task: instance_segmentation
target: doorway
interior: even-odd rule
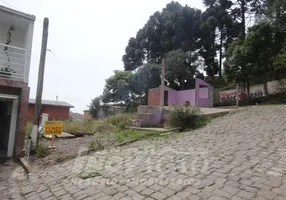
[[[12,100],[2,99],[0,99],[0,157],[5,157],[7,156],[8,148],[8,144],[10,128],[11,120]]]
[[[168,91],[164,91],[164,106],[168,106]]]
[[[16,125],[17,118],[18,102],[18,96],[10,95],[4,95],[0,94],[0,157],[12,157],[13,155],[14,145],[15,141]]]

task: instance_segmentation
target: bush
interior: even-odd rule
[[[46,141],[39,141],[36,151],[36,154],[38,158],[43,158],[49,155],[49,150],[48,145],[44,142]]]
[[[202,115],[199,108],[198,107],[188,106],[177,106],[175,107],[169,111],[169,115],[167,120],[167,124],[172,127],[179,128],[180,131],[183,131],[187,129],[195,129],[204,126],[208,122],[208,118],[206,116]]]

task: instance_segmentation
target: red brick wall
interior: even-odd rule
[[[40,113],[45,113],[49,114],[49,120],[53,120],[57,118],[64,119],[69,119],[69,116],[70,108],[66,107],[54,106],[46,105],[42,105]],[[33,104],[29,104],[28,111],[29,115],[28,113],[29,120],[33,121],[33,118],[35,110],[35,105]]]
[[[160,105],[160,88],[151,88],[153,89],[149,89],[148,96],[148,105]]]
[[[17,122],[16,133],[14,149],[14,156],[16,157],[21,156],[23,152],[25,135],[25,130],[26,122],[28,114],[28,110],[29,90],[28,83],[23,82],[21,81],[17,81],[6,79],[1,79],[0,77],[0,93],[14,95],[18,95],[19,97],[19,102],[18,113]]]

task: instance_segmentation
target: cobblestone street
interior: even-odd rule
[[[267,199],[286,200],[286,106],[257,106],[245,108],[234,113],[214,120],[204,128],[166,139],[151,141],[142,141],[123,147],[97,152],[91,155],[81,157],[38,171],[33,172],[26,176],[11,177],[0,184],[0,199],[25,199],[29,200],[44,199],[102,199],[132,199],[136,200],[145,199],[186,199],[197,200],[201,199],[220,200],[226,199],[239,200],[256,199],[262,200]]]

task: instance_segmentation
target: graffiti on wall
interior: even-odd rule
[[[260,91],[258,92],[250,93],[249,96],[245,93],[241,91],[240,92],[239,90],[238,95],[239,100],[250,100],[260,98],[264,96],[263,94],[264,93]],[[225,92],[221,93],[221,101],[224,102],[232,102],[236,101],[237,96],[237,92],[236,91],[233,91],[229,92]]]

